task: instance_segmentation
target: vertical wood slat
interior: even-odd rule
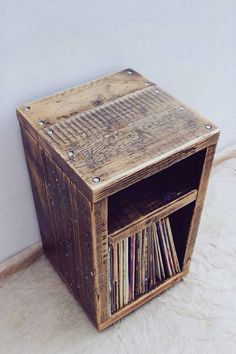
[[[50,235],[52,232],[52,227],[49,213],[48,212],[50,209],[48,203],[42,170],[41,160],[39,148],[39,145],[24,128],[20,124],[22,139],[23,143],[25,152],[27,166],[29,171],[29,175],[37,214],[41,236],[42,240],[48,251],[48,253],[54,257],[53,254],[55,254],[54,250],[54,246]]]
[[[107,224],[108,202],[106,198],[94,204],[93,203],[92,218],[92,230],[93,236],[94,254],[96,269],[97,307],[98,325],[102,323],[109,318],[109,293],[108,266],[108,228]]]
[[[97,324],[97,294],[95,291],[95,279],[94,275],[98,273],[94,268],[93,243],[101,229],[97,222],[96,235],[91,227],[92,223],[91,219],[92,213],[91,203],[80,193],[78,189],[39,146],[37,142],[22,128],[22,135],[32,187],[44,250],[57,272],[63,279],[68,287],[76,298],[78,298],[81,304],[92,320]],[[107,224],[103,222],[103,229]],[[105,308],[103,298],[102,307]],[[95,245],[99,250],[99,246]]]
[[[206,191],[209,179],[209,177],[213,161],[216,145],[210,145],[207,149],[201,176],[198,191],[198,196],[196,201],[193,215],[190,227],[187,244],[184,258],[184,262],[183,271],[189,268],[194,247],[195,243],[200,222],[200,219],[203,207],[205,196]]]
[[[93,260],[93,238],[91,226],[91,203],[80,193],[78,189],[47,155],[42,149],[41,153],[43,164],[43,172],[45,177],[47,197],[51,204],[51,208],[50,215],[53,228],[52,236],[56,245],[57,262],[53,265],[66,282],[71,291],[80,301],[83,307],[91,318],[97,322],[96,307],[95,283],[94,276],[95,271]]]

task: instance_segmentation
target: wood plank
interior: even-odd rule
[[[113,244],[135,233],[140,230],[145,228],[152,223],[157,221],[173,213],[183,207],[193,202],[197,197],[197,190],[192,190],[186,194],[167,204],[163,206],[136,220],[131,224],[128,225],[122,229],[118,230],[111,234],[109,234],[109,244]]]
[[[107,222],[107,198],[92,205],[92,226],[93,248],[93,254],[95,267],[95,271],[96,293],[97,315],[97,324],[101,323],[108,319],[109,315],[109,303],[110,299],[109,292],[108,267],[108,245]]]
[[[200,219],[203,207],[205,196],[206,191],[209,179],[209,177],[212,165],[216,147],[216,145],[212,145],[207,148],[206,155],[202,172],[199,188],[198,196],[195,205],[194,212],[191,223],[187,243],[184,259],[184,264],[183,268],[184,270],[189,268],[192,254],[196,239],[197,233],[199,227]]]
[[[131,69],[126,69],[120,72],[115,73],[81,85],[77,87],[71,88],[55,94],[27,103],[23,106],[17,108],[17,114],[20,122],[37,140],[37,132],[47,127],[48,128],[59,121],[65,121],[70,117],[76,115],[81,112],[83,112],[107,102],[123,96],[129,93],[142,89],[147,81],[143,76]],[[44,124],[42,125],[38,124],[41,120]],[[148,85],[153,85],[150,81]]]
[[[42,163],[47,199],[50,205],[50,220],[52,227],[51,232],[49,236],[54,246],[53,250],[48,250],[47,243],[43,245],[46,254],[56,270],[65,281],[70,288],[75,297],[79,299],[82,306],[93,321],[97,323],[97,318],[96,297],[94,276],[95,272],[93,253],[93,240],[91,226],[91,205],[87,199],[80,193],[78,189],[49,157],[44,151],[41,151]],[[44,221],[40,220],[41,224]]]
[[[180,103],[173,103],[166,99],[171,108],[165,109],[161,107],[159,101],[150,101],[149,106],[145,113],[138,113],[138,106],[143,94],[143,102],[148,101],[146,95],[150,95],[151,90],[155,91],[154,86],[129,95],[106,105],[91,110],[85,115],[67,120],[67,126],[60,123],[54,125],[53,134],[49,135],[45,129],[39,133],[39,140],[41,145],[63,169],[67,169],[67,171],[89,199],[95,201],[99,200],[138,181],[159,171],[207,146],[209,139],[218,139],[218,129],[214,127],[209,131],[204,127],[208,122],[203,120],[187,109],[182,112]],[[74,151],[73,159],[67,156],[67,151]],[[101,179],[96,185],[92,179],[97,176]],[[123,112],[125,106],[130,107]]]
[[[126,315],[135,310],[147,302],[163,292],[175,284],[183,278],[188,272],[188,270],[186,270],[173,276],[164,281],[164,282],[154,289],[143,295],[134,301],[130,303],[112,315],[109,319],[98,326],[98,329],[101,331],[113,324]]]
[[[128,75],[125,71],[119,74],[111,76],[99,81],[99,90],[107,90],[107,79],[109,83],[108,87],[114,87],[114,93],[110,91],[100,105],[92,106],[82,113],[79,109],[71,109],[70,102],[71,98],[73,107],[78,104],[79,97],[74,101],[73,91],[61,95],[67,99],[60,101],[58,109],[55,114],[55,100],[49,97],[32,105],[32,110],[25,112],[18,108],[18,116],[22,123],[26,121],[30,124],[33,116],[40,117],[40,110],[41,104],[48,113],[56,116],[51,120],[49,125],[38,128],[31,126],[31,133],[36,134],[40,145],[79,188],[90,201],[95,202],[104,198],[134,183],[159,171],[204,148],[218,139],[219,129],[159,88],[149,82],[145,85],[145,79],[137,74]],[[130,90],[124,91],[121,84],[125,74]],[[99,183],[92,182],[94,177],[100,177]],[[67,155],[68,151],[73,151],[73,158]],[[97,86],[88,83],[88,87]],[[85,97],[88,93],[85,88]],[[133,79],[137,75],[138,79]],[[83,92],[82,87],[79,92]]]
[[[114,194],[108,198],[108,205],[109,209],[108,214],[108,232],[113,233],[117,230],[121,229],[127,225],[140,218],[159,208],[163,205],[172,201],[192,190],[197,189],[199,183],[206,150],[203,150],[195,154],[150,177],[146,178],[119,192]]]
[[[42,239],[45,246],[46,244],[47,249],[50,254],[54,254],[53,253],[54,246],[50,237],[50,235],[52,232],[52,227],[51,223],[49,209],[50,211],[50,206],[48,202],[44,181],[44,178],[42,168],[42,162],[41,158],[40,149],[38,142],[20,125],[23,144],[24,145],[25,155],[29,173],[34,200],[36,209],[37,216],[39,221],[39,226]]]

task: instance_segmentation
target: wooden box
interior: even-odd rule
[[[188,271],[196,237],[205,194],[219,132],[217,127],[165,92],[158,86],[131,69],[127,69],[122,71],[86,84],[29,103],[17,109],[39,223],[45,253],[56,270],[100,331],[179,281]],[[119,303],[119,309],[111,310],[111,303],[114,299],[112,278],[111,273],[115,264],[113,247],[123,240],[124,245],[131,236],[166,217],[170,220],[180,271],[157,282],[132,299]],[[118,303],[123,296],[119,287]],[[139,265],[135,263],[134,271],[138,272]],[[121,278],[119,286],[126,286]]]

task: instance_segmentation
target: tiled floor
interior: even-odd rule
[[[185,280],[130,315],[102,333],[97,332],[81,308],[76,302],[55,273],[44,256],[27,269],[16,274],[0,285],[0,353],[14,354],[83,353],[127,353],[132,354],[177,353],[186,354],[197,353],[206,354],[215,353],[236,354],[236,236],[236,152],[232,149],[231,157],[215,165],[211,178],[198,239],[192,262],[191,270]]]

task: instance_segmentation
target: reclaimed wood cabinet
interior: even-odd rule
[[[45,253],[55,269],[100,331],[171,286],[187,274],[196,237],[210,171],[219,134],[218,128],[164,91],[158,86],[130,68],[122,71],[59,93],[34,101],[17,108],[17,114],[21,129],[26,158],[30,176],[43,245]],[[111,293],[109,249],[116,243],[150,224],[169,215],[181,270],[178,274],[167,278],[151,290],[146,292],[113,313],[110,310]]]

